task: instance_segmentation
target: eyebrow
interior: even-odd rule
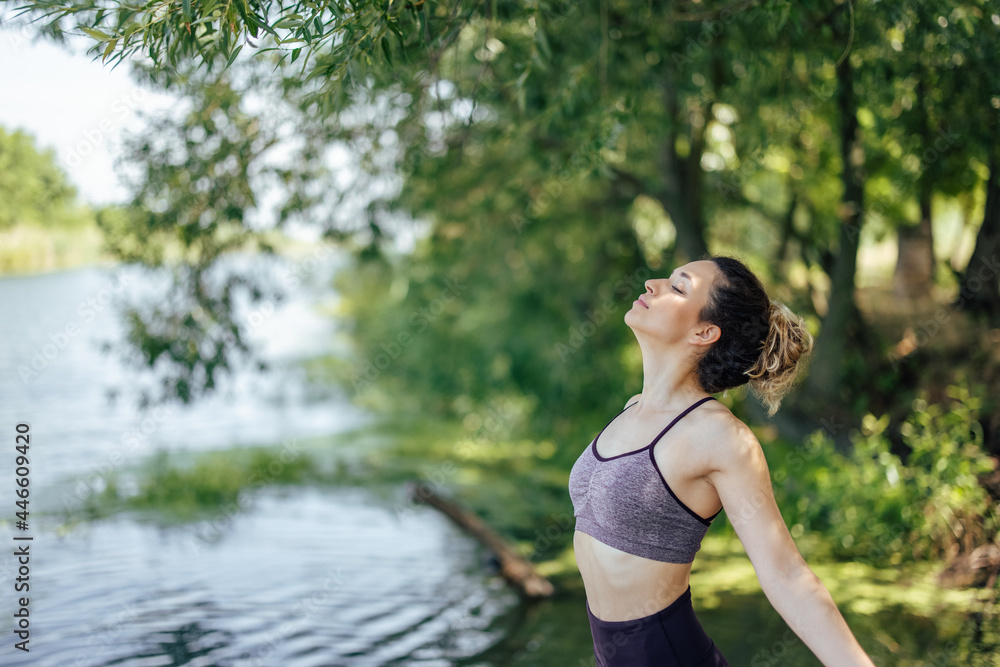
[[[680,277],[685,278],[690,282],[693,284],[693,280],[689,274],[683,271],[679,272]],[[673,277],[673,271],[670,276],[671,277]]]

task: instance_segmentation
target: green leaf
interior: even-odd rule
[[[243,47],[243,44],[239,44],[233,51],[230,55],[225,66],[224,65],[223,71],[229,68],[236,58]]]
[[[551,47],[544,31],[540,26],[535,30],[534,39],[540,51],[541,51],[545,58],[550,60],[552,56]]]
[[[102,59],[102,63],[106,61],[108,57],[114,49],[117,43],[118,38],[114,38],[109,41],[103,55]]]
[[[391,50],[388,39],[383,35],[380,40],[381,47],[386,59],[390,66],[393,64],[393,60]]]
[[[80,26],[80,29],[87,34],[101,42],[106,41],[112,39],[111,36],[99,30],[83,26]]]
[[[188,21],[190,21],[192,17],[190,0],[182,0],[182,10],[183,14]]]

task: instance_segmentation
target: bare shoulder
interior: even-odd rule
[[[626,409],[629,405],[631,405],[635,402],[641,397],[641,393],[633,396],[629,399],[626,401],[625,405]]]
[[[714,402],[711,410],[706,410],[698,426],[702,444],[713,463],[712,467],[719,471],[737,469],[759,472],[766,471],[767,465],[761,445],[753,430],[744,422],[733,414],[724,404]]]

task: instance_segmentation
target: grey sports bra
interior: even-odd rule
[[[721,510],[707,519],[701,517],[679,500],[667,483],[654,458],[654,446],[673,425],[693,409],[714,397],[708,395],[682,411],[652,442],[640,449],[605,458],[597,453],[597,440],[611,422],[606,425],[574,464],[569,477],[569,490],[576,519],[576,529],[589,535],[606,544],[628,553],[658,561],[683,564],[692,562],[711,523]],[[615,418],[631,407],[633,403],[617,414]]]

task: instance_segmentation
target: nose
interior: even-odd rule
[[[646,281],[645,281],[644,285],[648,293],[652,293],[653,291],[651,284],[654,281],[651,279]]]

